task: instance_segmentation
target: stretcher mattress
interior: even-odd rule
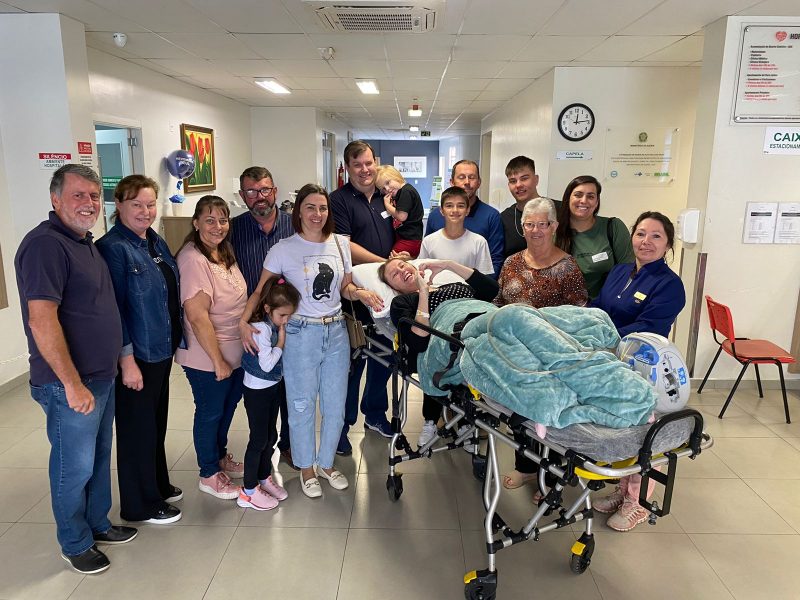
[[[561,429],[547,428],[545,440],[561,447],[575,451],[596,461],[610,463],[636,457],[652,424],[619,429],[594,424],[586,423],[571,425]],[[652,445],[653,454],[659,454],[676,448],[687,442],[695,425],[693,419],[688,418],[668,424],[661,429]],[[484,397],[486,403],[504,414],[511,415],[512,411],[496,402]],[[533,422],[527,421],[526,427],[534,441],[539,439],[536,435]],[[656,412],[656,419],[660,416]]]

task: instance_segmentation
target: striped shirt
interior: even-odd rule
[[[270,233],[264,233],[259,224],[249,211],[230,220],[230,240],[233,246],[237,263],[246,281],[248,295],[252,294],[256,287],[260,278],[266,256],[269,250],[280,240],[289,237],[295,233],[289,213],[277,209],[277,216]]]

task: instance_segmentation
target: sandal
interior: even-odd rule
[[[514,469],[512,472],[503,476],[503,487],[506,489],[517,489],[528,483],[537,479],[537,473],[522,473]]]

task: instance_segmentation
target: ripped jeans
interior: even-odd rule
[[[327,324],[310,323],[301,316],[295,315],[286,326],[286,339],[283,354],[283,366],[287,400],[292,456],[294,464],[301,469],[311,467],[315,462],[321,467],[327,469],[332,468],[336,449],[343,426],[350,355],[349,341],[344,321]],[[316,449],[315,421],[317,396],[322,418],[318,453]]]

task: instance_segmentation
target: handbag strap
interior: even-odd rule
[[[335,233],[333,233],[334,241],[342,261],[343,269],[345,268],[345,263],[342,251],[339,242],[338,238]],[[351,313],[355,319],[355,314],[354,307],[352,299],[347,299],[350,303],[351,309]],[[340,294],[341,296],[341,291]]]

